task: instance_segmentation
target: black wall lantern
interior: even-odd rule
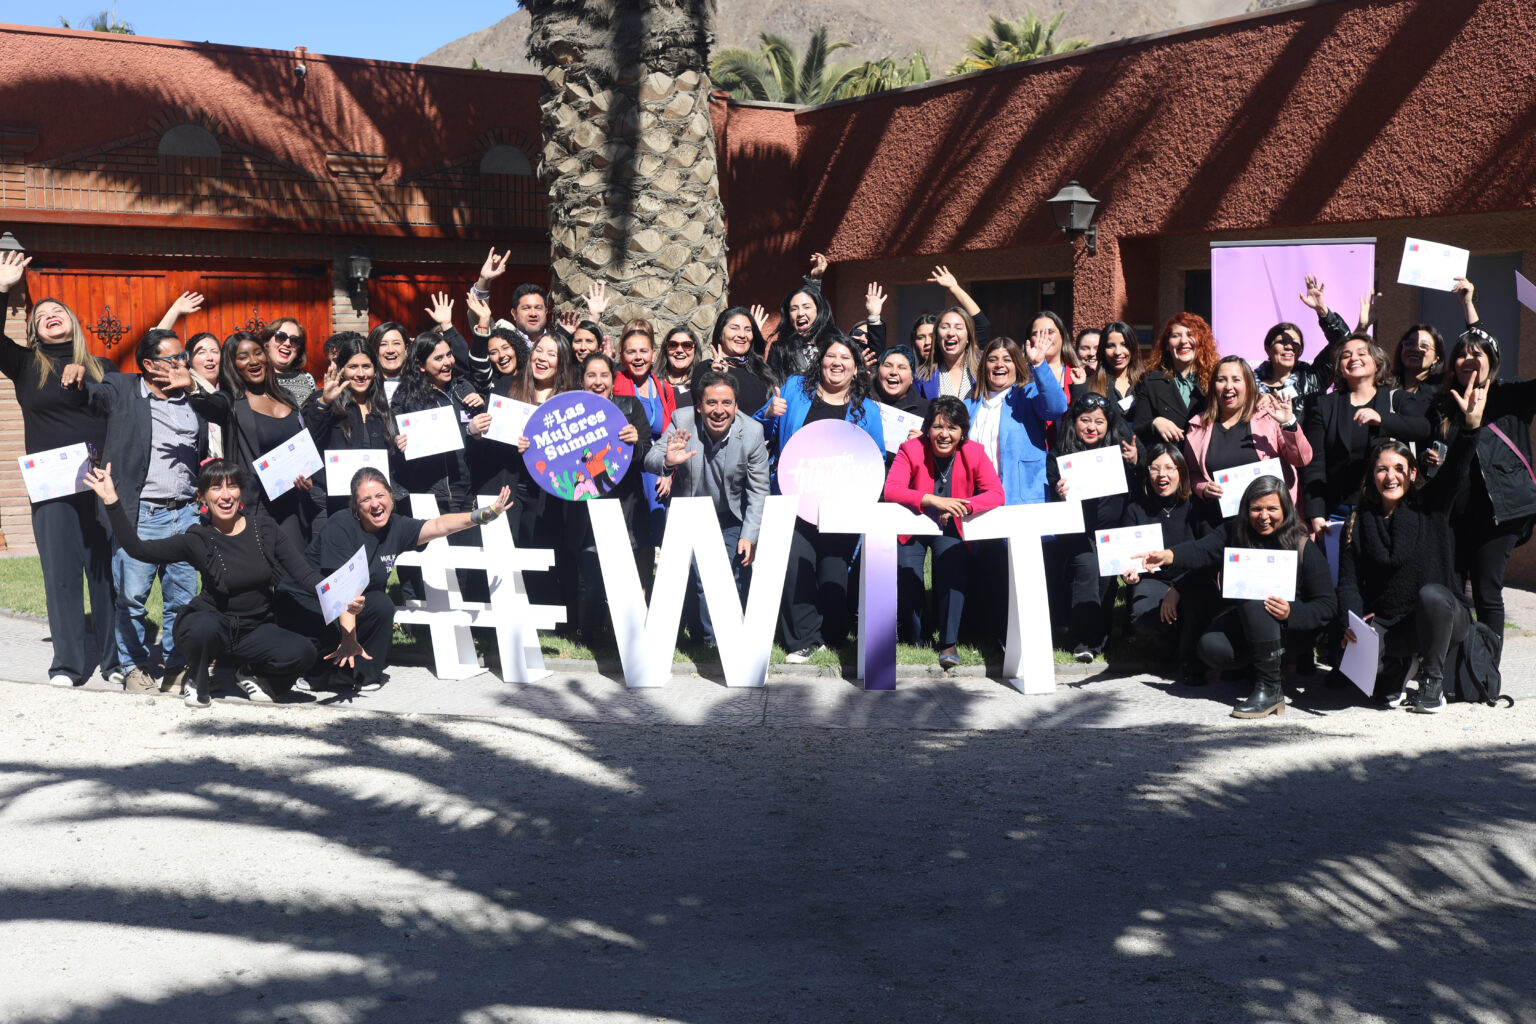
[[[367,283],[372,271],[372,262],[366,251],[359,246],[348,258],[347,265],[349,282],[351,286],[351,295],[355,308],[362,309],[367,307]]]
[[[1063,234],[1071,236],[1085,236],[1087,251],[1091,255],[1097,252],[1097,232],[1093,222],[1099,202],[1074,179],[1048,201],[1056,224]]]

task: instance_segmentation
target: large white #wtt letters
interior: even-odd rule
[[[627,687],[663,686],[671,676],[690,564],[696,559],[727,686],[764,686],[786,571],[798,499],[780,495],[766,498],[745,614],[735,586],[712,499],[704,497],[675,498],[671,501],[649,609],[644,598],[619,501],[587,500],[612,622]]]
[[[1024,694],[1051,693],[1055,686],[1054,660],[1041,539],[1047,536],[1083,532],[1082,502],[1071,501],[1001,506],[966,521],[965,536],[968,541],[1007,539],[1009,554],[1009,605],[1003,676]],[[1038,609],[1046,613],[1026,615],[1019,595],[1029,595]]]

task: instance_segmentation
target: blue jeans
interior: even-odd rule
[[[690,585],[685,597],[685,617],[689,624],[690,632],[698,643],[714,644],[715,640],[709,611],[695,561],[690,573]],[[742,566],[737,550],[742,527],[738,524],[720,524],[725,548],[740,599],[744,593],[744,574],[750,574],[750,569]]]
[[[182,666],[186,659],[175,649],[173,630],[177,614],[197,593],[197,572],[189,563],[181,562],[161,566],[135,560],[118,547],[113,556],[113,578],[116,591],[116,640],[121,670],[127,673],[136,667],[147,671],[153,663],[146,641],[145,605],[157,576],[161,582],[163,609],[160,637],[166,670]],[[144,540],[161,539],[184,533],[199,520],[196,505],[189,504],[173,510],[148,502],[140,502],[137,529],[138,537]]]

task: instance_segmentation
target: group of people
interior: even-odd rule
[[[228,666],[251,699],[276,700],[302,677],[313,688],[378,687],[387,667],[396,606],[385,590],[398,557],[436,538],[473,544],[475,529],[505,514],[517,545],[554,550],[557,570],[527,578],[530,600],[567,609],[567,628],[591,644],[609,633],[592,517],[542,489],[525,467],[526,436],[511,444],[488,437],[492,396],[537,405],[568,391],[607,397],[628,420],[617,439],[633,447],[634,468],[594,500],[616,500],[646,589],[673,497],[711,499],[740,592],[748,587],[766,496],[778,492],[778,455],[807,424],[840,419],[865,432],[887,459],[883,498],[934,519],[938,533],[904,539],[898,558],[900,637],[936,647],[942,666],[956,666],[961,638],[1000,636],[1008,589],[999,541],[967,541],[966,520],[1000,505],[1073,499],[1056,457],[1107,448],[1125,471],[1126,492],[1083,500],[1085,532],[1047,542],[1049,602],[1074,656],[1089,662],[1107,647],[1122,583],[1130,628],[1149,639],[1186,684],[1203,684],[1206,670],[1250,666],[1254,687],[1233,713],[1252,718],[1282,710],[1281,653],[1291,646],[1304,673],[1360,638],[1341,624],[1348,609],[1382,636],[1381,700],[1430,712],[1441,706],[1445,658],[1477,620],[1501,636],[1503,568],[1536,519],[1528,424],[1536,410],[1536,384],[1498,379],[1500,347],[1477,320],[1471,282],[1459,281],[1468,328],[1452,346],[1430,325],[1415,325],[1389,357],[1362,322],[1353,330],[1325,304],[1323,282],[1308,278],[1304,299],[1317,313],[1327,346],[1307,364],[1300,329],[1285,322],[1268,331],[1261,365],[1221,354],[1207,322],[1186,312],[1169,319],[1149,349],[1123,321],[1072,336],[1057,313],[1041,311],[1022,340],[994,335],[986,314],[943,266],[930,277],[953,301],[891,341],[878,284],[865,293],[865,319],[842,331],[821,288],[824,256],[782,304],[774,330],[762,306],[726,308],[705,338],[686,325],[659,332],[647,319],[605,322],[611,296],[598,284],[557,319],[538,286],[519,285],[507,320],[492,311],[489,291],[508,263],[492,249],[465,299],[467,336],[454,325],[454,300],[436,295],[421,333],[392,322],[326,339],[321,381],[304,371],[310,342],[302,323],[279,317],[258,333],[180,336],[174,328],[202,299],[184,294],[137,344],[135,375],[90,354],[76,314],[52,298],[31,306],[25,341],[0,340],[0,370],[15,382],[29,454],[83,441],[100,455],[83,492],[32,505],[55,647],[52,681],[76,686],[86,678],[82,578],[90,590],[94,633],[103,673],[133,692],[181,692],[192,706],[207,706],[214,664]],[[778,634],[792,663],[841,644],[854,624],[857,539],[795,522]],[[272,498],[256,481],[252,463],[303,430],[320,450],[388,451],[388,473],[365,467],[348,480],[303,476]],[[1295,599],[1224,601],[1218,581],[1223,547],[1296,549]],[[1094,532],[1156,523],[1166,545],[1121,580],[1100,575]],[[362,548],[369,562],[369,585],[331,624],[320,612],[314,586]],[[437,408],[449,414],[462,433],[462,448],[412,458],[400,417]],[[1271,458],[1283,474],[1257,477],[1236,503],[1222,500],[1225,472]],[[709,612],[695,574],[685,617],[692,641],[713,643]],[[163,594],[159,681],[144,604],[157,577]],[[882,405],[919,417],[921,425],[887,445]],[[432,494],[441,514],[425,521],[395,511],[406,494]],[[0,253],[0,292],[22,280],[27,257]],[[400,566],[402,593],[419,594],[419,576]],[[484,573],[463,571],[466,596],[483,585]],[[1404,688],[1413,657],[1421,667],[1411,701]]]

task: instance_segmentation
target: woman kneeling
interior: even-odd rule
[[[190,672],[185,689],[185,704],[201,708],[210,707],[212,687],[209,672],[214,658],[251,669],[237,674],[237,682],[252,700],[272,702],[275,693],[291,690],[294,680],[312,666],[316,651],[308,638],[280,627],[273,619],[273,582],[288,577],[312,591],[324,578],[305,561],[301,552],[269,516],[246,514],[242,503],[242,469],[234,463],[220,458],[203,465],[197,484],[197,499],[207,510],[207,518],[182,534],[155,540],[141,540],[120,505],[110,473],[111,465],[91,471],[85,481],[103,502],[116,540],[132,559],[153,563],[190,562],[201,574],[202,591],[177,618],[173,631],[177,649],[184,652]],[[328,658],[346,666],[362,652],[355,639],[353,613],[361,604],[356,602],[341,616],[342,642]]]

